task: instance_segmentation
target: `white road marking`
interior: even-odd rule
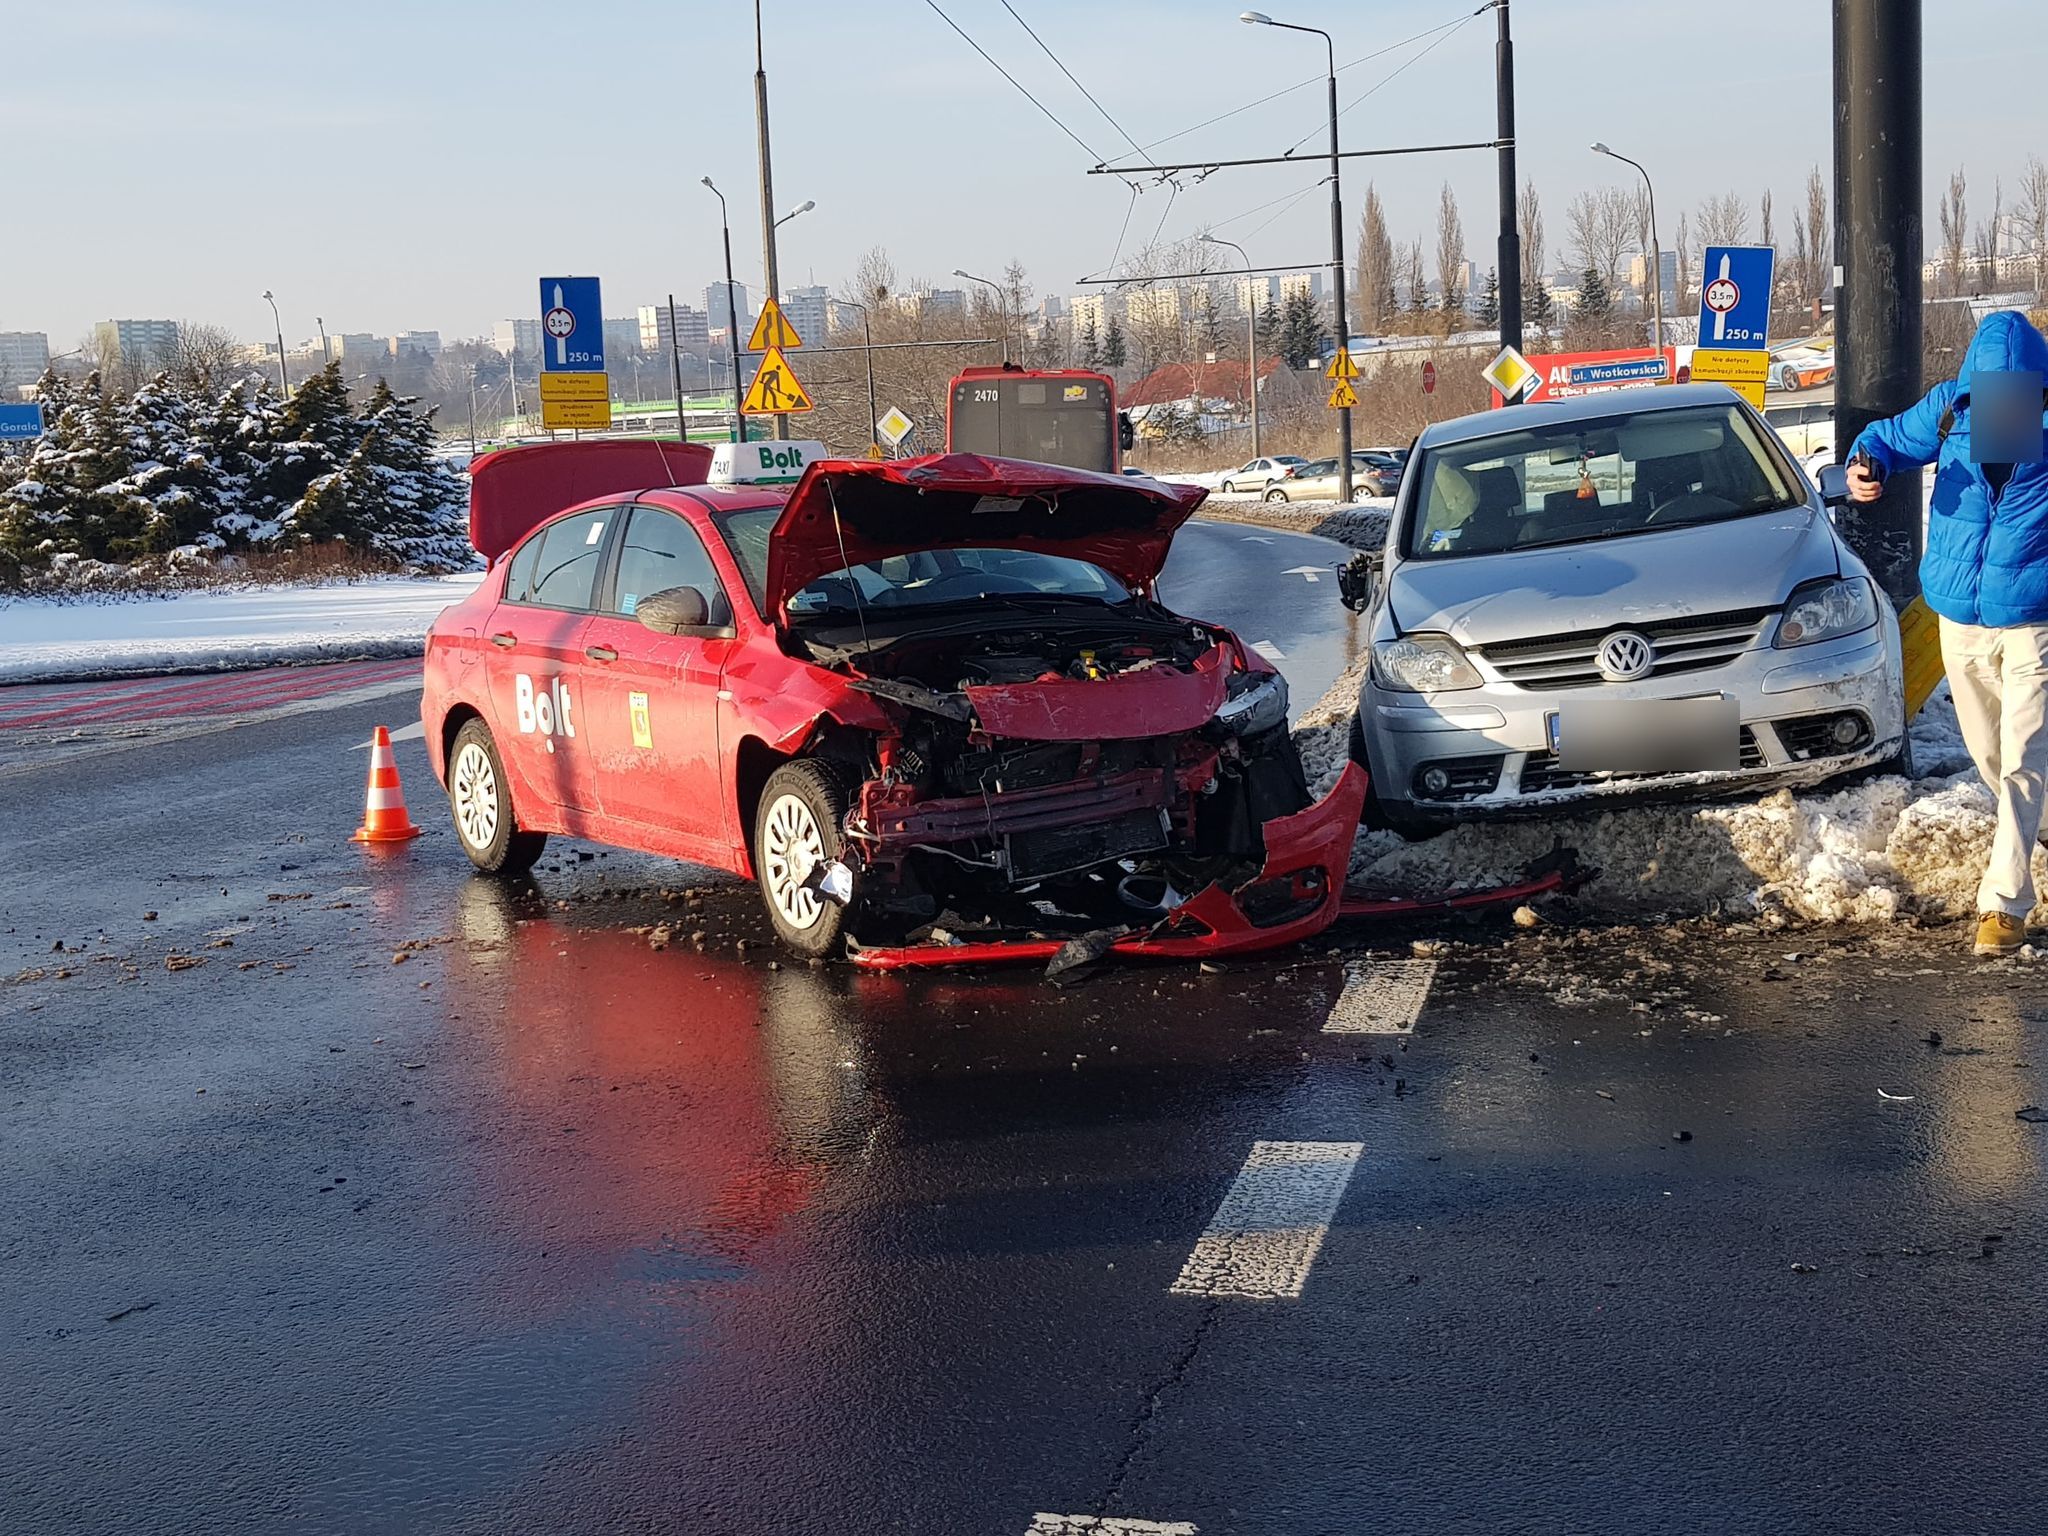
[[[1310,583],[1317,583],[1320,579],[1320,568],[1304,565],[1286,570],[1281,574],[1300,574]]]
[[[1129,1518],[1037,1513],[1024,1536],[1199,1536],[1198,1527],[1190,1522],[1160,1522]]]
[[[424,723],[416,720],[410,724],[390,732],[389,737],[393,744],[407,740],[424,739]],[[371,743],[366,741],[355,746],[352,750],[368,750]]]
[[[1348,962],[1345,984],[1322,1029],[1325,1033],[1411,1035],[1429,994],[1437,968],[1433,959],[1374,962],[1365,960]]]
[[[1298,1297],[1364,1146],[1355,1142],[1263,1142],[1256,1142],[1249,1157],[1171,1288],[1171,1294],[1263,1300]]]
[[[1286,660],[1286,653],[1271,640],[1254,642],[1250,648],[1273,662]]]
[[[1258,536],[1244,536],[1242,542],[1251,542],[1269,546],[1274,543],[1274,539]]]

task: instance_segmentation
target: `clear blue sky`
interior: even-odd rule
[[[738,0],[626,0],[577,6],[459,0],[282,5],[219,0],[0,0],[8,71],[0,102],[12,176],[0,253],[0,329],[46,329],[60,349],[107,315],[210,319],[253,339],[270,330],[262,289],[276,289],[293,342],[322,314],[330,331],[436,328],[452,339],[532,309],[541,272],[598,272],[612,315],[674,290],[695,299],[720,263],[716,203],[697,178],[711,173],[732,200],[738,274],[758,293],[760,248],[752,101],[752,9]],[[922,1],[766,0],[778,202],[819,206],[782,230],[783,281],[838,284],[866,246],[887,245],[905,277],[1024,262],[1039,291],[1064,291],[1111,260],[1130,196],[972,52]],[[1570,196],[1626,170],[1584,149],[1600,137],[1652,168],[1667,242],[1680,212],[1714,190],[1775,191],[1781,244],[1808,165],[1829,163],[1829,8],[1824,0],[1719,0],[1711,7],[1627,0],[1520,0],[1516,7],[1522,169],[1542,189],[1554,254]],[[1240,25],[1235,0],[1010,0],[1141,144],[1321,72],[1319,39]],[[1949,167],[1968,164],[1974,219],[1987,209],[1994,176],[2011,182],[2030,151],[2048,153],[2048,37],[2037,0],[1930,0],[1926,48],[1927,215]],[[1344,117],[1347,147],[1483,138],[1492,133],[1491,13],[1472,20]],[[1172,203],[1156,188],[1138,199],[1129,242],[1213,224],[1264,263],[1310,262],[1327,251],[1327,203],[1313,191],[1286,210],[1244,211],[1314,184],[1312,166],[1220,172]],[[1470,152],[1347,167],[1347,225],[1376,176],[1396,238],[1429,234],[1442,179],[1457,189],[1472,256],[1489,264],[1494,176],[1492,155]],[[996,0],[939,0],[948,12],[1105,156],[1126,148]],[[1268,0],[1276,16],[1333,29],[1342,62],[1453,19],[1478,0]],[[1190,157],[1276,152],[1319,129],[1323,93],[1313,85],[1164,147]],[[1416,49],[1346,72],[1347,102]],[[1710,9],[1732,42],[1700,35]]]

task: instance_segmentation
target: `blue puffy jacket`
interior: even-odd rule
[[[2048,373],[2048,341],[2018,312],[2002,311],[1986,316],[1973,339],[1956,380],[1939,384],[1907,412],[1868,425],[1851,446],[1850,454],[1867,453],[1886,475],[1937,462],[1920,577],[1924,597],[1935,612],[1957,622],[1993,627],[2048,623],[2048,462],[2020,463],[2002,488],[1994,488],[1981,465],[1970,462],[1970,381],[1977,371],[2030,370]],[[1941,418],[1952,413],[1952,428],[1941,437]]]

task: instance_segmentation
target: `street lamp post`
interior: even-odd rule
[[[1665,341],[1661,269],[1661,258],[1659,250],[1653,188],[1647,170],[1638,162],[1613,150],[1603,142],[1595,142],[1590,147],[1593,152],[1616,159],[1637,169],[1645,186],[1650,225],[1649,236],[1650,285],[1653,297],[1654,343],[1661,360],[1664,351]]]
[[[765,278],[768,298],[779,302],[780,294],[776,229],[778,222],[773,213],[772,167],[767,86],[762,38],[761,0],[755,0],[757,70],[754,77],[757,124],[760,189],[763,232]],[[789,439],[789,429],[786,414],[776,414],[773,418],[775,438],[779,440]],[[735,349],[740,343],[735,335]]]
[[[320,335],[323,365],[324,366],[332,361],[328,337],[324,327],[324,318],[316,315],[316,327]]]
[[[1001,334],[1002,358],[1003,366],[1008,367],[1010,360],[1009,342],[1010,338],[1010,327],[1007,306],[1004,291],[1000,285],[988,279],[976,276],[962,269],[954,269],[952,276],[987,286],[995,293],[1002,330]]]
[[[1254,458],[1261,457],[1261,446],[1256,339],[1257,306],[1247,303],[1247,353],[1248,383],[1251,417],[1251,453]],[[1249,284],[1251,268],[1248,254],[1239,243],[1204,233],[1200,238],[1205,243],[1227,246],[1237,251],[1244,261]]]
[[[878,439],[878,406],[873,361],[873,348],[869,308],[867,304],[838,299],[837,303],[858,309],[862,316],[868,404],[868,418],[870,430],[872,456],[881,457]]]
[[[717,197],[721,206],[721,222],[724,247],[725,277],[729,319],[728,334],[734,397],[735,443],[746,441],[745,417],[741,410],[744,397],[741,380],[740,353],[742,342],[739,337],[732,265],[729,221],[725,197],[708,175],[701,178],[701,183]],[[765,122],[764,118],[763,143],[765,149]],[[765,80],[762,99],[765,105]],[[680,397],[678,407],[680,419]]]
[[[262,296],[272,306],[278,349],[278,364],[281,389],[285,398],[289,399],[290,389],[285,359],[285,348],[282,334],[281,319],[272,292],[266,289]]]
[[[473,361],[468,367],[468,431],[470,451],[473,459],[477,452],[476,417],[476,366]]]
[[[1331,270],[1337,347],[1341,350],[1348,348],[1349,331],[1345,297],[1345,266],[1340,172],[1338,91],[1333,38],[1322,29],[1278,21],[1259,11],[1244,11],[1240,17],[1241,22],[1319,35],[1325,40],[1328,65],[1328,91],[1331,210]],[[1350,407],[1338,409],[1338,492],[1340,502],[1349,503],[1353,494],[1352,459],[1353,425]]]

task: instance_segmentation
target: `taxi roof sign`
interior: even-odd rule
[[[748,341],[746,350],[752,352],[800,348],[803,344],[802,339],[785,315],[779,303],[770,296],[765,301]]]
[[[1483,371],[1482,375],[1501,395],[1510,404],[1541,380],[1541,376],[1518,350],[1511,346],[1504,346],[1499,353]]]
[[[719,444],[715,446],[707,483],[721,485],[793,485],[808,465],[828,457],[825,445],[817,440],[792,440]]]

